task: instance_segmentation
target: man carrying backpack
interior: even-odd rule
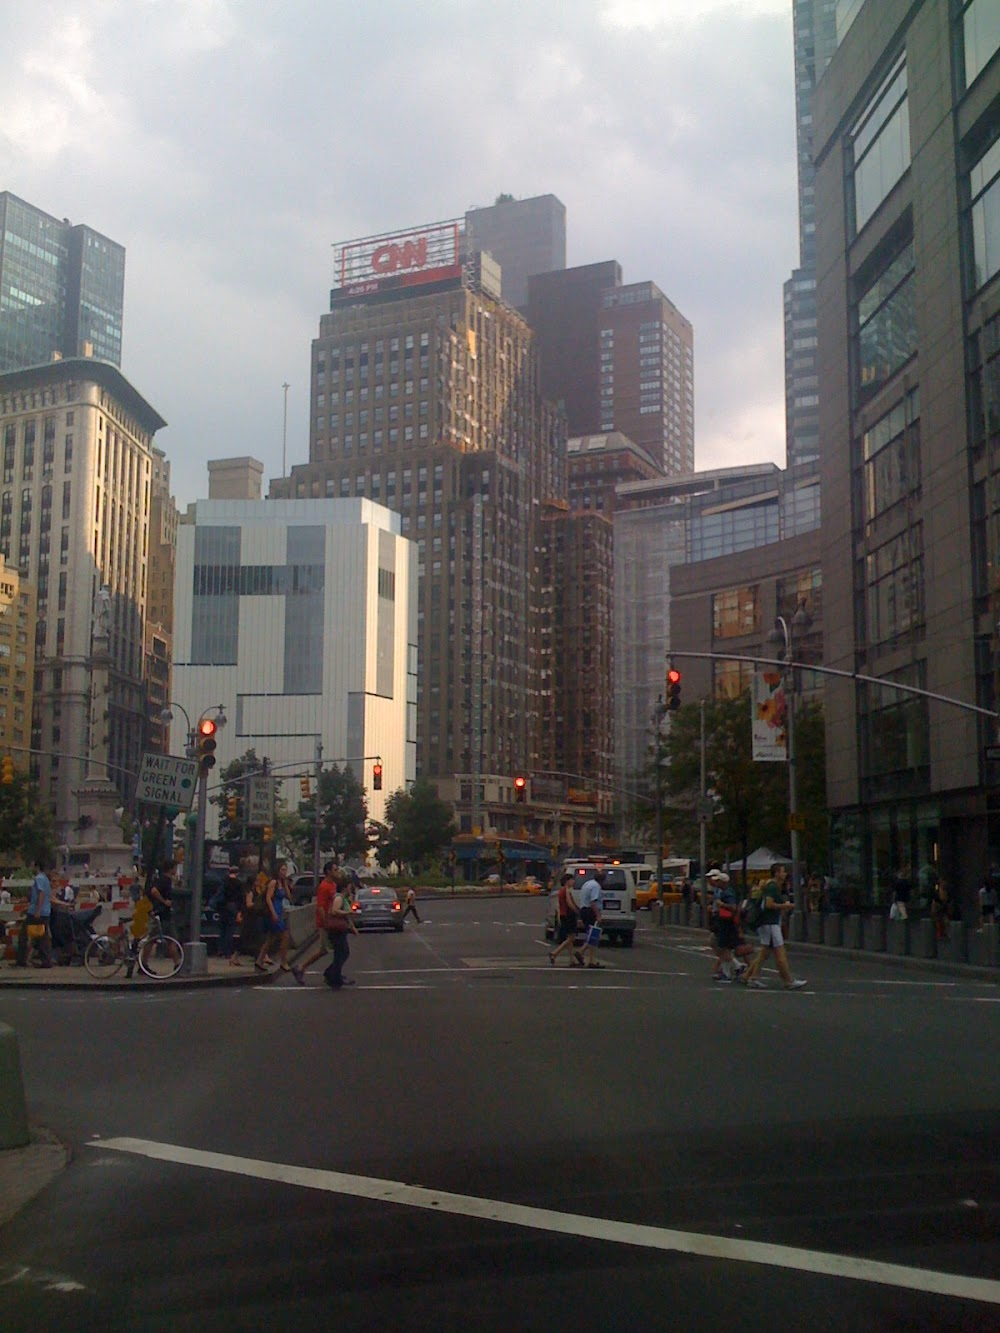
[[[792,909],[793,903],[787,890],[787,869],[783,863],[776,862],[771,867],[771,878],[765,883],[761,895],[759,924],[757,928],[758,950],[745,974],[741,979],[749,988],[766,989],[765,983],[758,978],[767,954],[773,954],[777,969],[786,989],[793,990],[801,989],[807,984],[805,980],[794,978],[788,963],[782,928],[783,914]]]

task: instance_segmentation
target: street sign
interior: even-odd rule
[[[275,778],[263,775],[249,777],[247,785],[247,825],[251,827],[262,827],[272,825],[274,820]]]
[[[135,800],[182,810],[189,810],[192,805],[195,791],[198,769],[197,760],[151,752],[144,752],[136,785]]]
[[[699,821],[704,822],[708,822],[713,817],[715,810],[715,803],[713,798],[709,796],[698,797],[696,805],[696,810]]]
[[[988,761],[1000,762],[1000,745],[988,745],[984,747],[984,758]]]

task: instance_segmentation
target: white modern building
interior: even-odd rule
[[[285,800],[293,810],[299,799],[299,777],[312,772],[319,740],[324,764],[347,763],[366,791],[369,817],[381,821],[389,794],[412,783],[415,776],[417,569],[415,546],[401,535],[399,515],[368,499],[211,500],[194,503],[177,531],[172,699],[185,710],[192,725],[222,704],[229,724],[218,732],[217,773],[252,748],[286,779]],[[379,756],[383,768],[382,790],[373,790],[373,762]],[[171,750],[182,753],[183,733],[175,722]]]

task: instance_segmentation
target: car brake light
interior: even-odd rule
[[[379,888],[373,888],[371,891],[372,895],[379,895],[381,891]]]
[[[401,904],[397,901],[392,904],[392,910],[397,911],[401,910]]]

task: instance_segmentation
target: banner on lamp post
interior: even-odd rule
[[[751,706],[752,758],[756,762],[787,762],[787,704],[782,673],[775,671],[754,672],[752,683]]]

